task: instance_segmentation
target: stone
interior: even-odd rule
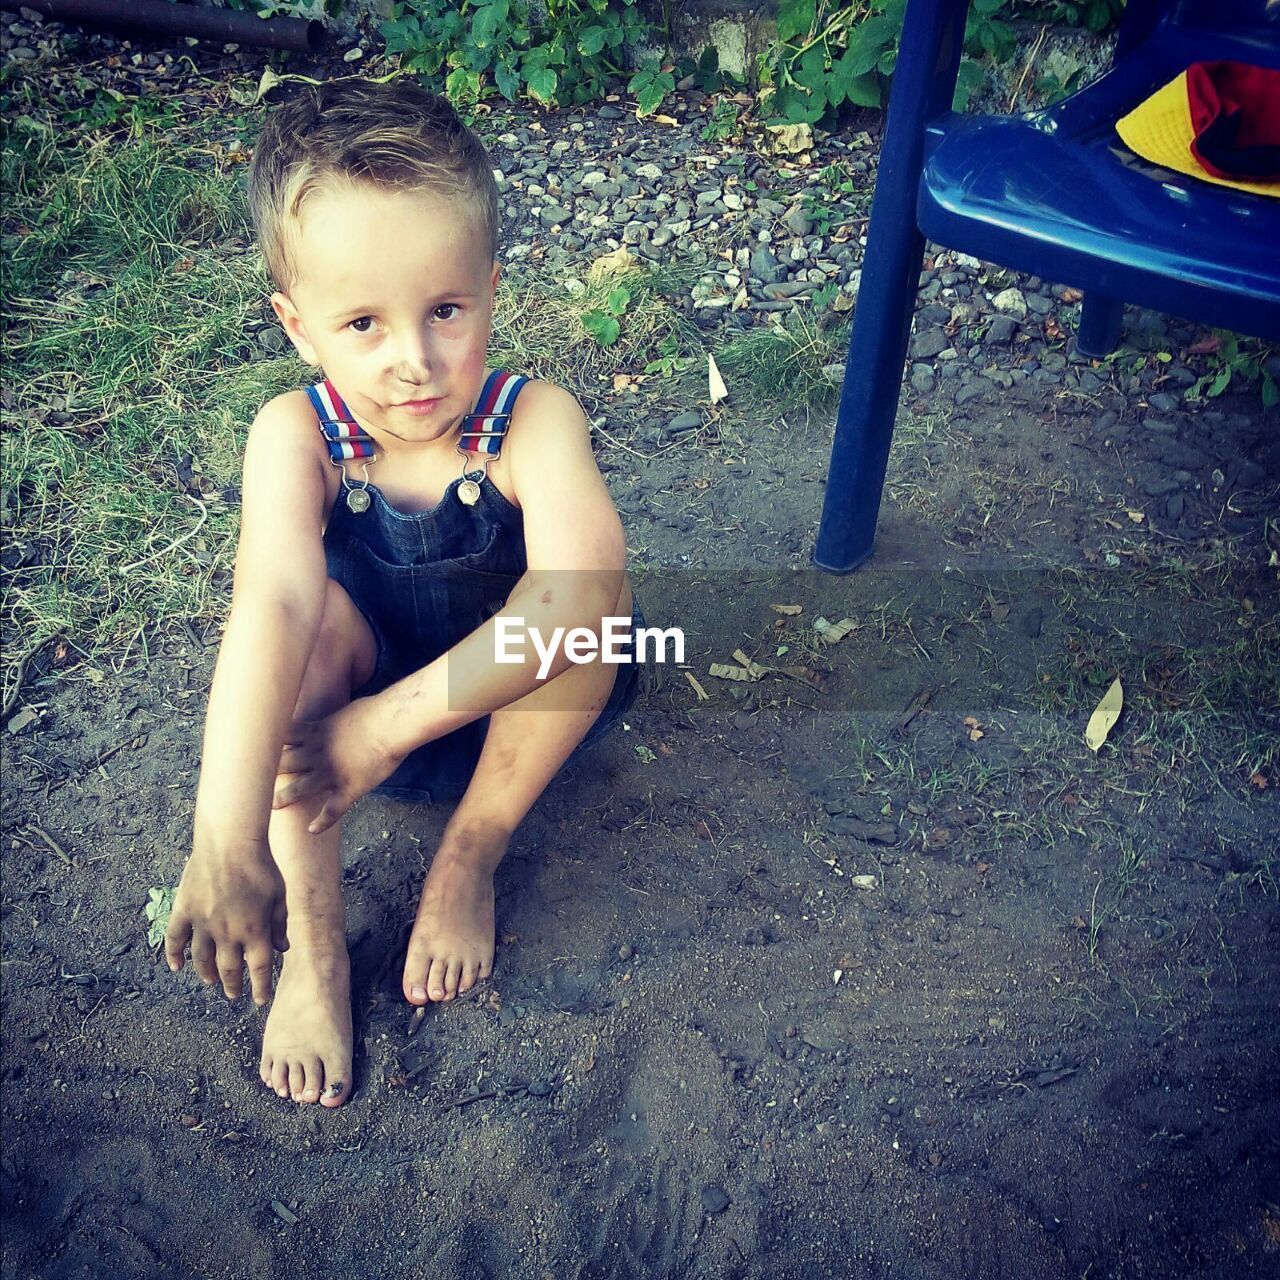
[[[912,338],[910,345],[910,355],[913,360],[919,360],[928,359],[936,356],[948,346],[948,339],[941,327],[937,327],[915,334]]]
[[[1018,327],[1017,321],[1007,314],[993,316],[986,333],[984,341],[989,344],[1006,344],[1011,341]]]
[[[955,396],[955,402],[957,406],[961,406],[994,389],[993,384],[984,377],[975,377],[972,381],[962,386]]]
[[[796,204],[790,207],[782,217],[782,222],[793,235],[805,237],[811,233],[813,224],[802,205]]]
[[[749,266],[750,273],[765,284],[777,283],[783,279],[783,269],[769,248],[760,245],[750,257]]]
[[[572,220],[572,212],[563,206],[544,206],[539,216],[543,226],[562,225]]]
[[[928,366],[923,364],[914,366],[910,378],[910,382],[913,389],[920,394],[928,394],[934,390],[936,382],[932,369]]]
[[[694,411],[687,411],[670,420],[666,425],[665,430],[668,436],[678,436],[702,428],[703,420],[701,413]]]
[[[1024,319],[1028,311],[1027,303],[1022,293],[1017,288],[1008,288],[995,295],[991,302],[996,310],[1019,319]]]

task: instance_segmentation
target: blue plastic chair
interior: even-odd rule
[[[1235,191],[1149,165],[1126,150],[1113,123],[1195,61],[1227,59],[1280,68],[1280,0],[1128,0],[1111,69],[1098,81],[1048,110],[1025,116],[962,116],[951,111],[968,8],[967,0],[908,0],[888,115],[814,561],[831,572],[849,572],[871,556],[926,236],[941,245],[1086,291],[1076,346],[1083,355],[1104,356],[1117,345],[1124,301],[1268,339],[1280,340],[1280,199]]]

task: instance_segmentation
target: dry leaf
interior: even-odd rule
[[[591,263],[587,273],[589,280],[596,283],[610,276],[623,275],[637,268],[637,260],[626,246],[622,246],[618,249],[597,258]]]
[[[714,663],[709,666],[709,674],[714,677],[740,682],[751,682],[758,678],[742,668],[726,664]]]
[[[1131,509],[1127,509],[1126,513],[1129,519],[1135,523],[1142,523],[1145,519],[1145,514],[1141,511]]]
[[[1250,784],[1261,790],[1265,790],[1268,785],[1268,779],[1260,772],[1254,772],[1249,779]]]
[[[968,736],[970,740],[976,742],[985,736],[980,723],[975,717],[970,716],[964,718],[963,724],[968,730]]]
[[[776,668],[780,672],[805,684],[819,691],[826,691],[826,680],[825,676],[814,670],[797,665]]]
[[[877,876],[869,875],[858,875],[850,878],[850,882],[854,887],[865,890],[874,890],[878,885]]]
[[[622,373],[613,374],[612,387],[615,392],[625,389],[633,385],[634,380],[632,375]]]
[[[1081,301],[1083,294],[1081,290],[1073,287],[1064,287],[1061,293],[1061,300],[1065,303],[1075,303]]]
[[[1095,709],[1090,719],[1085,732],[1086,743],[1095,753],[1099,751],[1118,719],[1123,705],[1123,692],[1120,680],[1117,676]]]
[[[839,313],[842,313],[853,310],[855,306],[855,299],[850,295],[842,291],[836,295],[831,304],[833,310]]]
[[[699,700],[700,701],[709,700],[709,696],[705,689],[692,673],[686,670],[684,673],[686,678],[693,688]]]
[[[746,655],[742,650],[738,649],[733,652],[732,656],[736,662],[746,669],[753,679],[759,679],[771,669],[755,662]]]
[[[998,621],[1002,621],[1006,619],[1010,612],[1010,605],[1002,603],[992,603],[990,607],[990,615],[993,620]]]
[[[833,623],[823,617],[817,617],[813,623],[814,630],[820,640],[827,644],[834,644],[843,640],[849,633],[857,628],[858,623],[849,617]]]
[[[806,123],[784,125],[766,126],[765,142],[766,150],[774,154],[795,155],[808,151],[813,148],[813,137],[811,124]]]
[[[796,616],[803,612],[803,606],[796,604],[773,604],[769,607],[775,612],[788,616]]]
[[[747,309],[749,305],[749,299],[747,290],[744,285],[735,296],[731,305],[731,310],[735,311],[739,311]]]
[[[712,405],[728,397],[727,388],[721,376],[713,356],[709,352],[707,357],[708,363],[709,397]]]

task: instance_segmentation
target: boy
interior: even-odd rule
[[[409,83],[342,82],[307,91],[272,115],[257,145],[248,189],[260,245],[276,287],[271,304],[297,352],[327,375],[322,385],[277,396],[258,413],[247,442],[232,606],[210,693],[192,847],[165,936],[169,967],[181,969],[187,942],[198,975],[236,999],[247,963],[255,1002],[271,998],[273,948],[286,952],[263,1040],[260,1077],[281,1096],[336,1108],[350,1094],[352,1034],[338,822],[358,797],[378,786],[409,799],[459,800],[433,858],[408,946],[402,989],[411,1004],[451,1000],[491,973],[494,950],[493,873],[515,828],[567,758],[618,720],[635,696],[636,667],[557,653],[541,681],[537,659],[495,666],[495,613],[551,636],[557,626],[601,632],[604,618],[635,619],[619,518],[593,459],[587,423],[575,398],[559,387],[485,368],[496,281],[497,194],[487,153],[446,102]]]

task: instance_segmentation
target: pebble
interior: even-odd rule
[[[995,315],[991,320],[984,340],[989,344],[1006,344],[1012,339],[1018,328],[1017,321],[1008,315]]]
[[[937,356],[948,346],[949,340],[942,328],[938,327],[915,334],[911,341],[909,351],[911,358],[915,360],[922,360]]]
[[[992,300],[992,304],[998,311],[1019,319],[1024,319],[1028,311],[1026,299],[1020,290],[1011,287],[1000,292]]]

